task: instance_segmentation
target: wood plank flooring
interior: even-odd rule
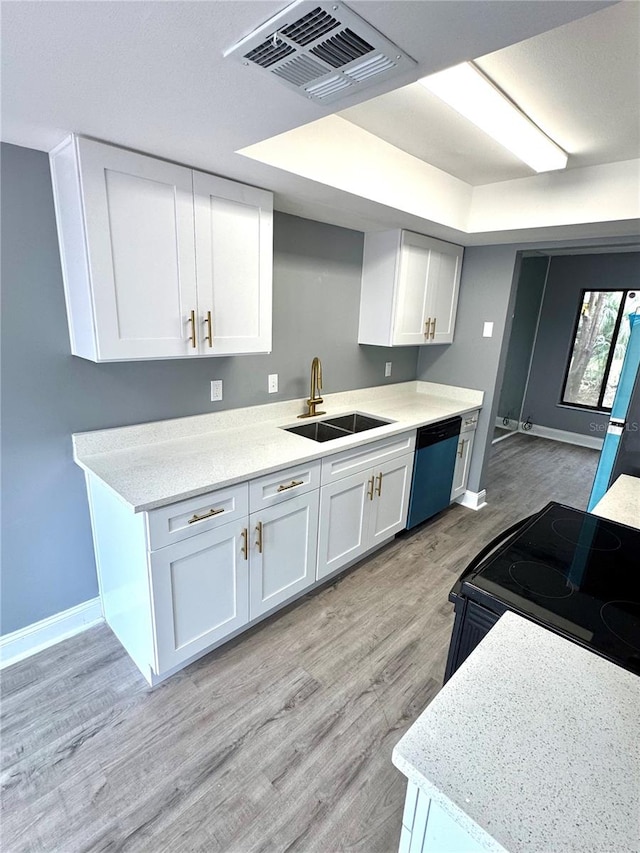
[[[446,599],[453,581],[476,552],[503,528],[554,499],[585,509],[598,453],[526,435],[495,444],[487,486],[489,506],[478,513],[455,505],[411,533],[405,533],[337,581],[309,596],[151,690],[106,626],[95,628],[5,670],[2,680],[2,850],[6,853],[29,851],[199,851],[233,853],[335,852],[390,853],[397,850],[406,780],[391,764],[391,749],[440,688],[452,624],[452,607]]]

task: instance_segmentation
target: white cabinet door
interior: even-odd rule
[[[434,248],[430,249],[430,257],[427,286],[428,296],[427,314],[430,319],[430,327],[427,343],[452,343],[456,315],[463,248],[451,244],[441,243],[438,249]]]
[[[80,138],[77,142],[84,211],[91,295],[96,338],[97,360],[119,360],[176,357],[189,355],[190,312],[196,309],[192,172],[186,168],[111,146]],[[91,316],[74,318],[76,322],[91,323]]]
[[[156,650],[156,672],[160,673],[178,664],[242,627],[249,619],[248,561],[244,552],[244,539],[245,523],[240,520],[162,548],[150,554],[152,603]]]
[[[370,505],[371,519],[369,530],[369,545],[373,546],[387,539],[404,528],[406,523],[414,457],[412,453],[386,463],[374,469],[374,499]]]
[[[195,228],[198,304],[198,330],[199,352],[211,355],[271,352],[272,236],[272,193],[195,171],[193,177],[195,212]]]
[[[454,500],[465,492],[468,480],[469,470],[474,439],[475,432],[471,430],[460,434],[458,442],[458,446],[452,486],[451,500]]]
[[[250,618],[254,619],[308,587],[315,581],[319,492],[315,490],[257,512],[250,516],[250,534],[253,538],[250,553]]]
[[[406,526],[414,453],[381,463],[363,472],[330,482],[321,488],[318,545],[318,579],[328,575],[389,538]]]
[[[320,489],[320,501],[317,579],[325,577],[368,550],[368,525],[369,519],[368,506],[372,499],[373,491],[373,474],[369,470],[328,484]]]
[[[430,295],[428,291],[428,283],[430,270],[431,252],[421,235],[404,232],[400,252],[393,332],[393,345],[420,345],[428,342],[429,338],[431,313],[428,315]]]

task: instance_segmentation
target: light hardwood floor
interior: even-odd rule
[[[489,506],[478,513],[455,505],[414,531],[403,535],[338,580],[199,661],[155,689],[150,690],[106,626],[99,626],[4,671],[2,682],[2,850],[6,853],[21,851],[200,851],[233,853],[297,851],[387,853],[397,850],[406,780],[391,764],[391,749],[441,686],[452,621],[448,590],[469,559],[500,530],[554,499],[585,509],[598,453],[528,436],[516,436],[494,446],[487,487]]]

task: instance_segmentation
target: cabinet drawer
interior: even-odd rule
[[[149,550],[152,551],[170,544],[218,527],[229,522],[245,517],[248,513],[248,484],[242,483],[179,502],[151,511],[147,514]]]
[[[479,410],[462,416],[461,432],[466,432],[474,430],[477,428],[478,419],[479,415]]]
[[[384,440],[335,454],[322,460],[322,466],[321,481],[323,485],[366,470],[374,465],[414,451],[416,434],[412,431]]]
[[[278,471],[253,480],[249,484],[249,504],[251,513],[320,487],[320,478],[321,460],[316,460],[311,462]]]

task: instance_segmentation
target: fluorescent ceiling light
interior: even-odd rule
[[[568,155],[550,139],[470,62],[466,62],[421,79],[418,82],[538,172],[562,169],[566,167]]]

